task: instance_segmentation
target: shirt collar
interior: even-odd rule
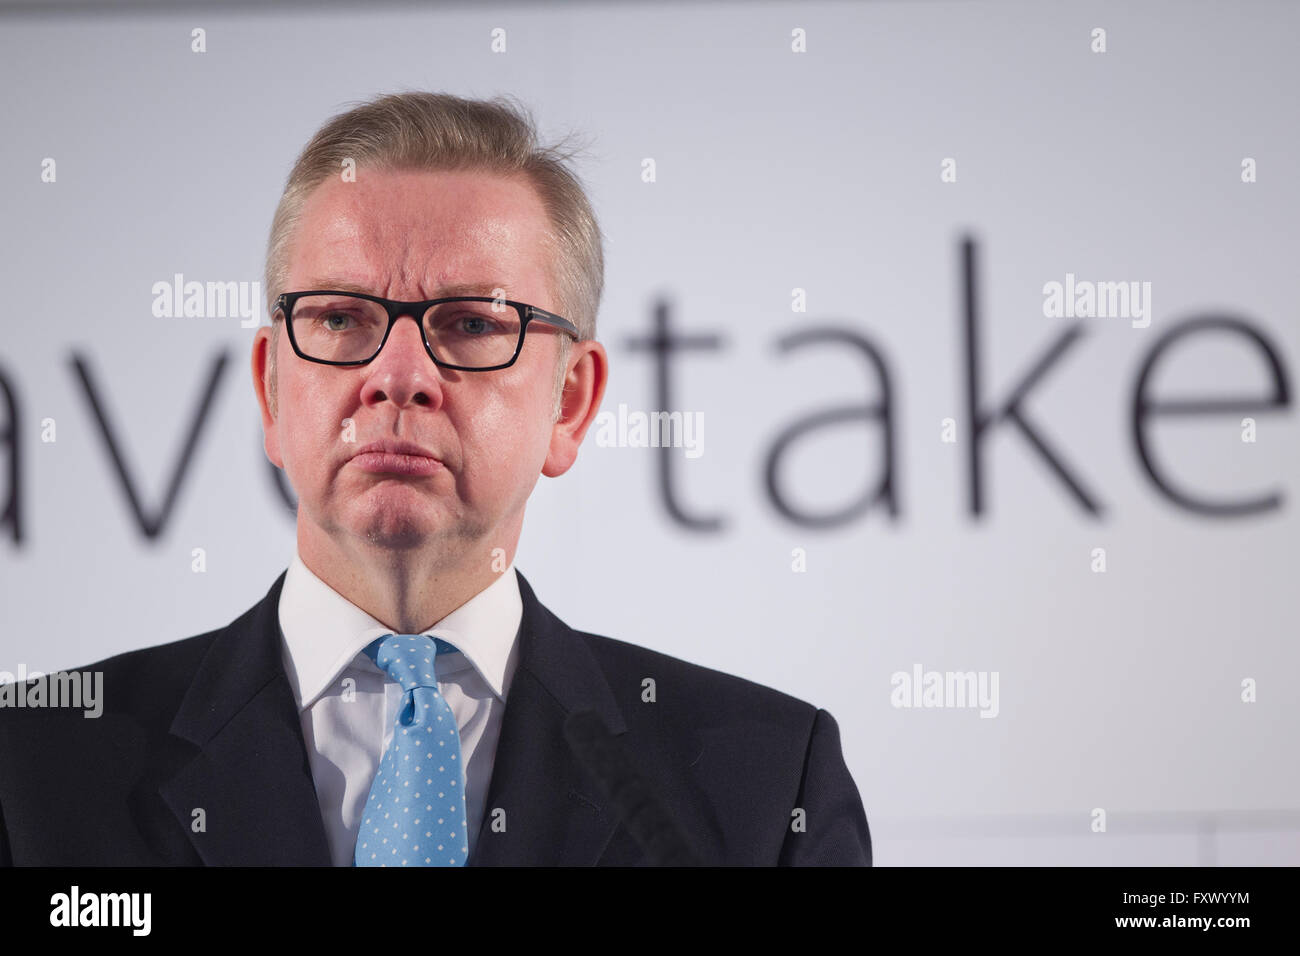
[[[308,708],[327,691],[370,642],[393,631],[329,586],[305,565],[296,550],[293,561],[288,568],[279,601],[278,614],[283,640],[282,653],[286,671],[300,711]],[[522,600],[513,563],[491,584],[422,633],[441,638],[455,645],[502,701],[508,689],[507,669],[522,617]],[[362,656],[362,666],[375,666]]]

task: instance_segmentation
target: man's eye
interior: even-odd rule
[[[501,322],[490,316],[475,312],[466,312],[449,319],[445,319],[436,323],[435,327],[440,333],[460,335],[468,337],[479,337],[493,334],[502,331],[503,327]]]
[[[350,314],[341,312],[333,312],[322,315],[319,320],[328,331],[342,331],[346,330],[346,323],[355,319]]]

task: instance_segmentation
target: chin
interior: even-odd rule
[[[441,520],[446,518],[440,507],[425,500],[400,500],[402,496],[377,495],[356,501],[344,524],[351,527],[356,535],[376,544],[386,543],[395,548],[416,547],[430,537],[439,533]]]

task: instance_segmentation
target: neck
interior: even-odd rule
[[[333,539],[299,535],[299,555],[304,564],[327,585],[396,633],[422,633],[492,584],[514,561],[518,532],[506,542],[497,540],[491,548],[480,539],[470,548],[454,554],[444,547],[395,551],[361,542],[345,548]],[[492,555],[495,549],[504,548],[505,554]]]

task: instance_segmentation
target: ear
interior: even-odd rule
[[[264,446],[268,459],[279,468],[284,468],[278,440],[278,423],[270,408],[270,366],[272,343],[271,327],[262,326],[258,329],[255,335],[251,358],[251,367],[255,393],[260,407],[264,434]]]
[[[573,465],[584,437],[597,415],[608,379],[608,359],[602,344],[593,340],[572,343],[564,381],[559,418],[554,423],[548,452],[541,474],[551,477],[562,475]]]

